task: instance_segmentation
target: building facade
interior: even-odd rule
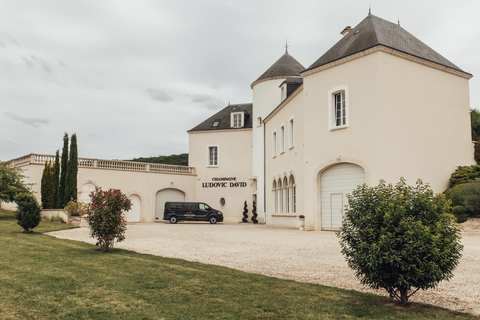
[[[472,76],[436,52],[398,25],[370,14],[354,28],[347,27],[342,32],[343,38],[306,69],[287,52],[251,84],[253,96],[252,103],[229,105],[189,131],[189,167],[168,169],[173,171],[151,172],[152,165],[123,163],[129,170],[117,171],[106,168],[79,166],[79,198],[86,200],[86,195],[96,186],[120,188],[132,199],[136,212],[130,221],[151,222],[161,220],[164,202],[168,200],[205,202],[223,212],[226,222],[240,222],[246,201],[251,218],[254,202],[259,222],[294,229],[298,215],[304,215],[307,230],[337,230],[340,226],[348,194],[360,184],[375,185],[382,179],[392,184],[403,177],[412,185],[418,178],[430,184],[435,192],[444,192],[448,187],[449,178],[457,166],[474,164],[470,132],[469,80]],[[40,182],[40,170],[32,180]],[[141,170],[132,170],[132,166],[143,166]]]

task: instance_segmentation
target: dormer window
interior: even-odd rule
[[[234,128],[242,128],[244,125],[244,112],[232,112],[231,115],[231,127]]]

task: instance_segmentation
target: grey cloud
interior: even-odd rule
[[[47,118],[32,117],[28,117],[9,112],[5,112],[4,115],[8,118],[12,120],[17,121],[30,126],[37,127],[40,125],[44,125],[50,123],[50,120],[46,119]]]
[[[0,31],[0,47],[6,48],[8,44],[13,44],[17,46],[19,46],[18,42],[11,36],[8,34],[2,31]]]
[[[30,57],[27,57],[21,56],[22,60],[24,61],[28,69],[38,68],[43,71],[50,74],[52,73],[52,69],[48,63],[44,60],[37,57],[33,55],[30,55]]]
[[[200,103],[204,105],[207,109],[216,110],[217,110],[221,107],[223,107],[223,103],[219,100],[216,98],[210,95],[204,94],[196,94],[194,95],[187,95],[191,100],[192,102],[196,103]]]
[[[147,91],[151,97],[153,99],[157,101],[164,102],[172,101],[173,100],[166,92],[156,89],[151,89],[147,88]]]

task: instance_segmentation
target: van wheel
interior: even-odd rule
[[[217,218],[215,216],[211,216],[209,219],[209,222],[212,224],[216,224],[217,222]]]
[[[178,221],[176,216],[171,216],[169,220],[171,224],[176,224]]]

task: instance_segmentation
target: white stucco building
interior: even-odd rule
[[[79,197],[84,198],[93,187],[119,188],[134,200],[135,212],[130,221],[152,222],[161,219],[165,200],[203,201],[222,211],[227,222],[241,221],[244,202],[248,201],[249,217],[255,200],[259,222],[282,227],[297,227],[297,215],[304,214],[308,230],[336,230],[340,225],[347,194],[360,184],[376,185],[380,179],[394,183],[404,176],[411,185],[419,178],[430,184],[435,192],[447,190],[449,178],[457,166],[474,164],[470,134],[469,79],[473,76],[446,59],[399,26],[370,14],[354,28],[347,27],[342,32],[343,37],[307,69],[286,52],[252,84],[253,103],[229,105],[189,131],[189,167],[171,167],[157,170],[155,165],[114,162],[102,167],[106,160],[91,160],[80,162],[78,185]],[[23,163],[32,182],[40,181],[43,159]]]

